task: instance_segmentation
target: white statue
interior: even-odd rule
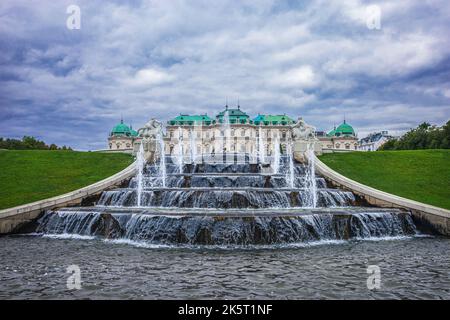
[[[315,127],[312,126],[307,124],[300,116],[297,121],[294,125],[291,126],[293,140],[308,140],[315,139]]]
[[[139,129],[138,132],[139,136],[145,139],[156,139],[157,136],[160,132],[161,134],[162,126],[161,122],[157,121],[157,120],[153,118],[147,122],[144,126],[144,127]]]

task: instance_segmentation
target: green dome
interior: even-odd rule
[[[132,129],[130,129],[130,132],[131,136],[136,137],[138,136],[138,132]]]
[[[335,131],[334,135],[344,135],[349,136],[347,135],[355,136],[355,132],[352,126],[346,123],[345,119],[344,122],[340,125],[339,125]]]
[[[122,122],[113,127],[112,132],[111,130],[111,135],[131,135],[131,131],[129,127],[123,123],[123,120],[120,121]]]
[[[334,128],[334,129],[330,131],[327,135],[330,136],[334,136],[336,133],[336,128]]]

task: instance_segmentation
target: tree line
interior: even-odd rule
[[[422,123],[416,128],[412,129],[399,138],[390,140],[384,144],[382,146],[379,150],[404,150],[427,149],[450,149],[450,119],[446,124],[440,127],[435,125],[432,125],[426,122]]]
[[[69,147],[65,146],[60,147],[55,144],[48,145],[43,141],[41,141],[31,136],[23,136],[22,140],[16,139],[5,138],[0,137],[0,149],[21,150],[73,150]]]

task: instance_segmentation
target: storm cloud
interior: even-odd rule
[[[345,118],[353,125],[360,136],[376,130],[386,129],[397,135],[424,121],[440,125],[450,118],[450,8],[446,1],[335,1],[168,1],[27,1],[7,0],[0,2],[0,136],[20,138],[24,135],[33,135],[50,143],[65,144],[83,150],[105,148],[108,131],[122,118],[136,129],[152,116],[166,120],[180,113],[206,113],[214,115],[223,108],[227,99],[230,106],[236,105],[238,99],[243,110],[253,115],[260,113],[286,113],[294,117],[301,116],[320,130],[329,130]],[[81,10],[81,30],[71,30],[66,27],[67,6],[77,4]],[[381,10],[381,29],[371,29],[366,26],[368,5],[377,5]]]

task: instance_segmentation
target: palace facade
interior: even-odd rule
[[[108,137],[108,150],[115,151],[130,151],[133,149],[133,145],[135,141],[140,139],[137,131],[133,130],[131,125],[129,126],[124,123],[122,118],[120,123],[114,126],[110,133]]]
[[[293,119],[286,115],[264,115],[260,114],[252,120],[248,114],[241,110],[239,106],[232,108],[225,106],[225,109],[212,118],[206,114],[200,115],[180,115],[168,121],[166,128],[166,135],[164,139],[165,144],[166,154],[179,155],[180,151],[178,146],[181,141],[183,155],[188,156],[194,150],[195,154],[217,154],[228,153],[255,154],[258,150],[258,143],[262,143],[264,147],[264,154],[269,157],[275,153],[275,145],[280,146],[280,153],[286,153],[287,143],[291,138],[291,130],[290,126],[294,123]]]
[[[165,148],[165,153],[174,156],[182,154],[186,157],[191,157],[193,152],[198,155],[205,154],[215,154],[232,153],[253,155],[259,152],[259,144],[263,146],[264,156],[271,156],[276,152],[275,147],[279,146],[281,154],[287,153],[292,137],[292,131],[291,126],[297,121],[285,114],[276,115],[260,114],[253,118],[241,109],[239,105],[235,108],[231,108],[226,105],[224,110],[211,117],[207,114],[194,115],[182,114],[166,122],[166,133],[163,139]],[[316,135],[321,143],[323,149],[352,150],[358,150],[358,139],[353,127],[345,121],[327,133],[316,130]],[[109,150],[131,150],[135,141],[141,140],[138,133],[122,121],[111,130],[108,138]]]
[[[355,131],[351,125],[347,123],[345,119],[344,119],[343,123],[336,127],[332,130],[327,133],[321,132],[316,132],[317,138],[321,141],[322,145],[322,149],[345,150],[358,150],[358,140],[357,135]]]

